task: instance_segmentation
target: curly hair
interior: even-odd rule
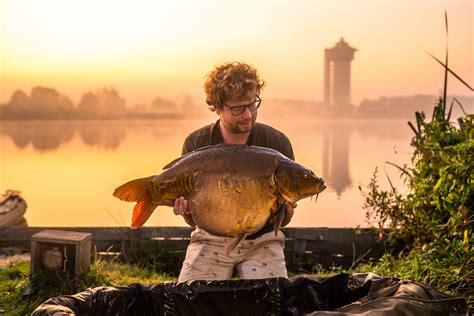
[[[212,111],[216,111],[216,108],[223,109],[223,101],[231,99],[241,100],[251,97],[253,93],[260,94],[260,92],[265,85],[264,81],[260,79],[255,68],[243,62],[227,62],[213,69],[206,77],[206,80],[204,85],[208,107]]]

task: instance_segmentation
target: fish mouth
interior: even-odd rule
[[[288,201],[288,202],[292,202],[294,203],[302,199],[308,198],[309,196],[312,200],[312,198],[315,197],[315,202],[316,202],[318,195],[327,188],[325,184],[323,179],[315,177],[315,179],[317,179],[314,184],[309,187],[305,189],[295,184],[297,194],[295,195],[297,196],[292,199],[283,195],[284,199]]]
[[[325,190],[327,187],[324,183],[323,181],[319,186],[319,190],[318,194]]]
[[[318,194],[325,190],[327,187],[323,179],[319,177],[315,177],[316,181],[316,194]]]
[[[327,187],[324,183],[324,182],[321,178],[321,183],[319,185],[316,193],[312,195],[311,196],[311,200],[312,200],[314,196],[314,201],[316,204],[319,194],[324,191]]]

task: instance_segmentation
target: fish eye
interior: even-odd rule
[[[310,176],[308,172],[306,172],[304,174],[304,178],[306,179],[310,177],[308,176]]]

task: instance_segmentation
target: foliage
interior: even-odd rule
[[[74,294],[90,287],[129,284],[139,282],[144,284],[161,282],[170,280],[169,277],[133,265],[110,262],[105,262],[96,260],[91,266],[90,270],[76,282],[67,281],[62,275],[54,274],[41,274],[29,275],[29,262],[13,263],[4,268],[0,267],[0,314],[5,313],[5,315],[21,315],[30,314],[39,305],[51,297],[61,295]]]
[[[410,192],[404,197],[393,185],[390,191],[383,190],[378,186],[377,169],[368,186],[369,191],[365,193],[365,199],[364,208],[368,210],[367,217],[378,222],[379,228],[389,227],[390,241],[402,240],[404,246],[409,248],[413,245],[421,246],[434,240],[444,243],[443,237],[447,235],[463,240],[466,233],[466,243],[472,242],[472,227],[474,203],[473,170],[474,163],[473,116],[467,115],[459,119],[459,128],[448,121],[447,117],[443,117],[440,103],[435,109],[432,122],[425,122],[423,113],[417,113],[417,128],[410,124],[416,133],[412,140],[414,151],[412,159],[413,168],[404,167],[400,169]]]
[[[376,170],[367,188],[364,207],[367,211],[367,217],[377,223],[380,231],[384,234],[387,248],[389,252],[374,269],[386,274],[397,275],[414,279],[442,288],[449,292],[467,296],[472,304],[473,287],[474,249],[473,237],[474,205],[474,139],[473,115],[466,114],[458,120],[457,126],[450,122],[451,109],[446,113],[445,103],[441,98],[433,112],[432,121],[426,122],[424,113],[416,112],[416,125],[409,123],[415,134],[411,142],[413,148],[412,167],[405,166],[399,167],[400,173],[408,188],[408,194],[404,195],[391,185],[391,190],[380,189]]]
[[[440,64],[444,67],[444,87],[443,96],[434,108],[431,120],[427,123],[424,112],[416,112],[416,126],[410,122],[408,124],[415,134],[411,142],[413,148],[412,167],[392,165],[398,168],[408,187],[408,194],[404,196],[394,187],[389,179],[391,190],[387,191],[379,187],[376,169],[367,189],[364,206],[369,219],[374,220],[385,237],[388,252],[376,266],[370,266],[374,272],[382,274],[417,280],[455,295],[466,296],[469,306],[474,307],[474,242],[473,237],[474,207],[474,139],[473,115],[466,114],[460,103],[454,98],[465,114],[457,121],[457,126],[450,121],[453,105],[446,111],[448,73],[452,75],[470,90],[474,89],[448,67],[448,48],[446,47],[446,58],[444,63],[431,54],[425,51]],[[445,12],[446,40],[448,37],[448,20]]]

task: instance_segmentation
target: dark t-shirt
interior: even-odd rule
[[[274,149],[278,151],[290,159],[294,160],[294,156],[291,144],[286,135],[272,127],[261,123],[255,123],[251,131],[246,144]],[[214,123],[203,127],[191,133],[185,140],[182,150],[182,155],[186,154],[192,151],[206,146],[219,144],[224,142],[220,129],[219,120]]]
[[[294,156],[291,144],[286,135],[270,126],[260,123],[255,123],[251,131],[246,144],[274,149],[278,151],[290,159],[294,160]],[[186,154],[192,151],[206,146],[219,144],[224,142],[220,129],[219,120],[214,123],[203,127],[191,133],[186,139],[183,145],[182,151],[182,155]],[[247,237],[247,239],[253,239],[263,234],[273,230],[273,225],[271,222],[267,222],[263,228],[252,235]]]

